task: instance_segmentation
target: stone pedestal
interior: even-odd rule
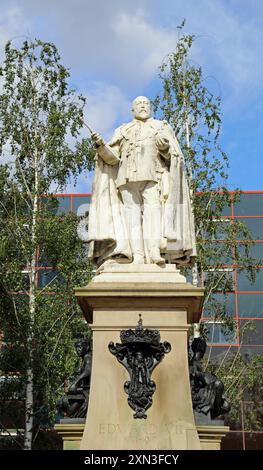
[[[220,450],[222,438],[229,432],[229,427],[223,426],[201,426],[197,425],[197,430],[200,441],[201,446],[201,450]],[[54,428],[57,432],[63,439],[63,450],[80,450],[80,445],[83,435],[85,424],[65,424],[56,424]]]
[[[201,449],[204,450],[221,450],[221,442],[223,438],[229,431],[229,427],[227,426],[201,426],[197,425],[197,429],[201,443]]]
[[[63,450],[80,450],[80,446],[81,440],[83,436],[84,427],[84,423],[74,423],[74,420],[66,420],[69,422],[63,422],[63,419],[60,423],[55,425],[54,428],[63,441]]]
[[[121,265],[117,266],[109,266],[96,276],[87,287],[75,289],[76,295],[93,332],[93,353],[92,372],[88,413],[80,449],[131,449],[142,450],[187,449],[200,450],[201,446],[194,420],[189,380],[187,340],[190,324],[199,320],[202,306],[203,289],[193,287],[172,265],[161,267],[153,265]],[[153,405],[147,412],[147,419],[133,419],[133,411],[127,403],[127,396],[123,388],[125,381],[129,379],[127,372],[108,351],[109,341],[120,342],[120,330],[136,327],[139,317],[141,313],[144,328],[159,329],[162,341],[171,342],[172,349],[154,371],[152,377],[156,384],[156,391],[153,396]]]

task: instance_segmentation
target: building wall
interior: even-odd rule
[[[236,265],[235,254],[233,249],[232,258],[226,261],[225,267],[233,277],[233,289],[225,295],[220,292],[216,294],[219,298],[226,298],[228,314],[235,319],[236,328],[232,338],[226,337],[222,330],[220,323],[215,323],[211,317],[211,312],[204,310],[202,320],[206,322],[209,332],[208,353],[211,358],[223,356],[230,350],[234,352],[239,349],[243,354],[263,353],[263,264],[259,264],[259,270],[257,274],[255,283],[251,284],[244,274],[239,273]],[[255,244],[252,248],[252,255],[258,259],[263,258],[263,191],[248,191],[241,194],[239,202],[233,202],[234,198],[232,197],[231,207],[226,207],[222,217],[226,223],[232,223],[236,219],[243,221],[251,231]],[[232,431],[223,441],[223,449],[240,449],[263,448],[263,430],[251,432],[246,425],[246,408],[250,406],[248,401],[241,401],[240,406],[240,428]],[[58,213],[73,211],[81,216],[88,213],[91,194],[65,194],[57,195],[58,201]],[[40,288],[45,286],[57,274],[50,268],[39,261],[37,281]],[[255,326],[256,333],[241,335],[242,329],[246,322],[252,322]],[[204,286],[205,278],[205,272],[201,277],[200,283]]]

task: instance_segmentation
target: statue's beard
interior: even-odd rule
[[[148,119],[150,117],[150,113],[146,111],[141,111],[141,112],[137,114],[136,118],[139,119]]]

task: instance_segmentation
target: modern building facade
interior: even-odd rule
[[[251,231],[255,243],[251,250],[253,257],[259,260],[259,269],[257,274],[255,283],[251,284],[245,275],[239,271],[235,259],[234,251],[232,256],[226,264],[225,268],[233,277],[233,289],[226,294],[218,291],[218,299],[226,297],[228,314],[234,318],[236,327],[231,338],[225,336],[220,322],[214,322],[209,311],[204,310],[202,320],[206,322],[209,333],[208,350],[209,357],[224,356],[231,352],[240,351],[243,355],[263,354],[263,261],[260,261],[263,257],[263,191],[245,191],[240,196],[239,202],[234,202],[234,192],[231,196],[232,200],[231,205],[224,210],[222,218],[228,223],[238,219],[244,222]],[[253,430],[246,422],[246,410],[250,405],[249,401],[240,401],[240,421],[239,428],[231,431],[230,435],[223,441],[223,449],[263,449],[263,428]],[[58,213],[73,212],[80,216],[88,214],[91,194],[58,194]],[[38,272],[37,277],[38,287],[41,288],[48,284],[56,274],[51,267],[38,265]],[[254,325],[256,330],[252,333],[246,334],[241,337],[241,331],[246,321]],[[201,286],[205,281],[205,276],[201,276]]]

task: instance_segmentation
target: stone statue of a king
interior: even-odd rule
[[[158,264],[171,263],[178,265],[192,265],[196,254],[194,224],[183,155],[173,130],[166,121],[156,120],[152,116],[150,99],[140,96],[133,101],[132,108],[134,119],[116,129],[110,142],[106,144],[99,134],[93,132],[92,137],[96,147],[97,157],[89,218],[88,238],[89,246],[89,257],[98,268],[104,263]]]

